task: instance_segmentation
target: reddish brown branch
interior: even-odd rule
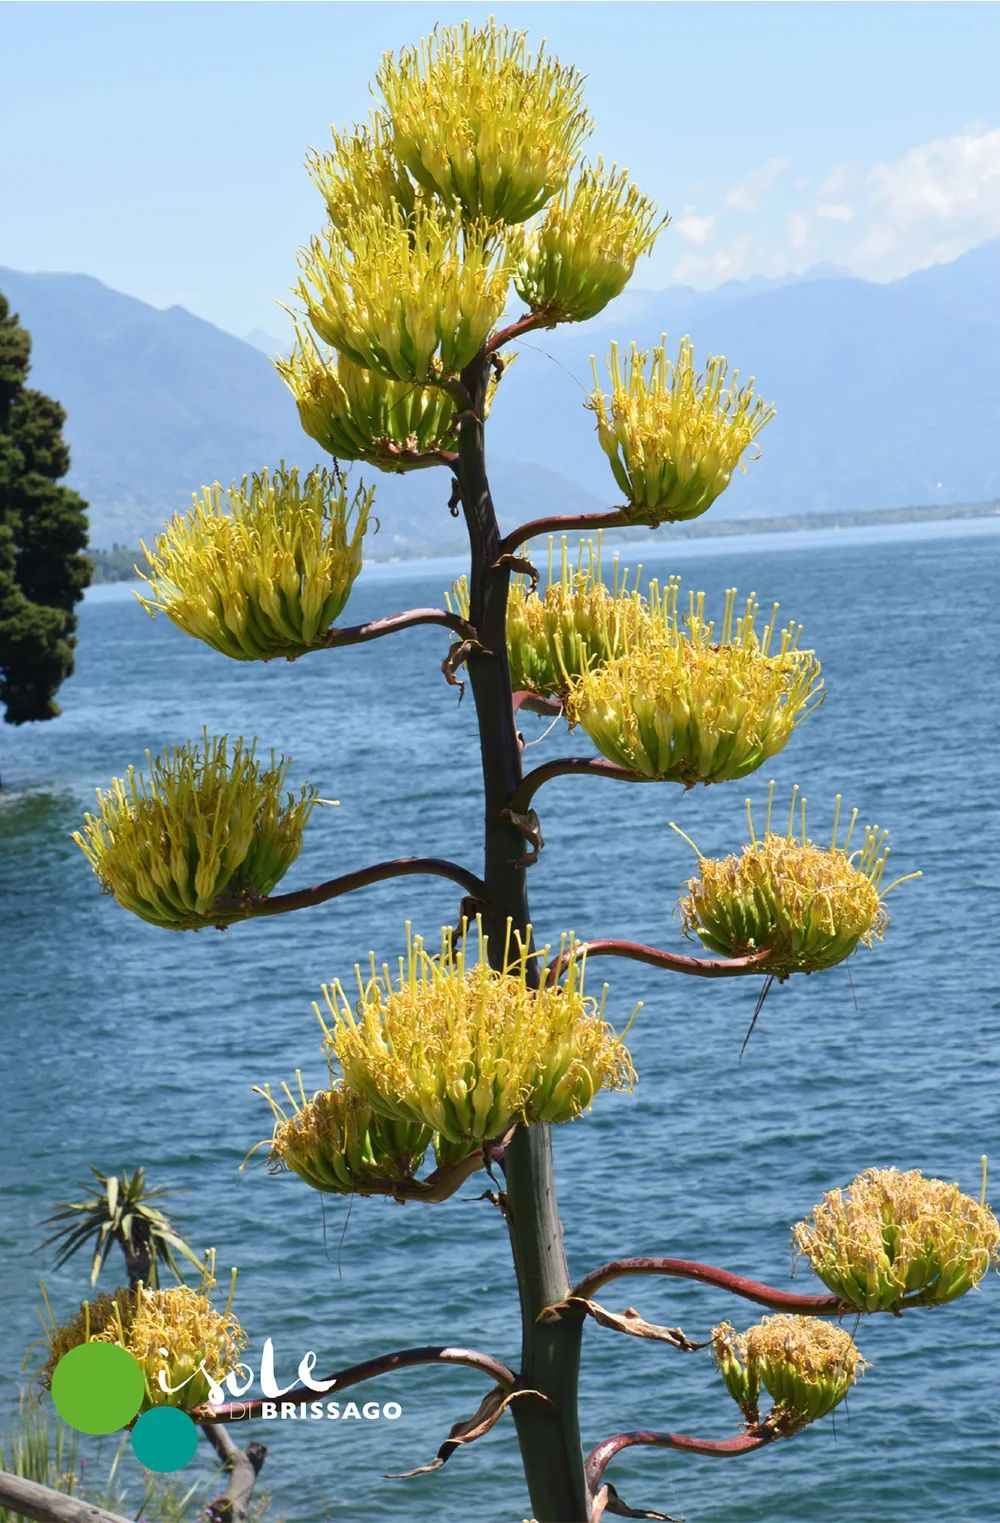
[[[325,1393],[308,1386],[297,1387],[276,1399],[283,1404],[304,1405],[322,1398],[326,1399],[367,1380],[417,1365],[461,1365],[480,1371],[496,1384],[512,1390],[516,1382],[514,1372],[501,1361],[488,1354],[476,1350],[447,1346],[420,1346],[384,1354],[336,1372],[325,1380],[334,1382]],[[249,1420],[260,1416],[263,1402],[260,1398],[249,1401],[237,1401],[219,1405],[206,1404],[194,1410],[191,1415],[196,1421],[218,1423]]]
[[[445,610],[432,608],[418,608],[391,615],[359,625],[330,629],[323,638],[314,648],[332,648],[368,642],[407,628],[433,624],[449,628],[464,638],[471,638],[476,635],[473,626],[458,616]]]
[[[631,783],[647,783],[657,781],[601,758],[572,757],[552,760],[537,767],[525,776],[508,801],[508,807],[515,813],[526,813],[534,794],[547,781],[561,776],[584,775],[609,778]]]
[[[633,1257],[611,1261],[590,1272],[571,1292],[571,1296],[591,1299],[605,1284],[622,1277],[657,1275],[675,1277],[713,1286],[777,1312],[787,1312],[817,1316],[841,1316],[855,1310],[833,1295],[804,1295],[783,1291],[740,1275],[699,1262],[667,1257]]]
[[[501,543],[501,553],[514,553],[530,539],[547,534],[563,534],[578,531],[592,531],[615,526],[628,527],[631,523],[622,508],[614,508],[605,512],[547,516],[523,524],[506,536]]]
[[[604,1471],[612,1458],[625,1448],[640,1445],[663,1447],[712,1456],[725,1457],[747,1453],[772,1441],[777,1435],[771,1430],[756,1426],[724,1440],[701,1439],[683,1434],[645,1430],[634,1430],[613,1435],[595,1447],[588,1456],[585,1463],[588,1486],[592,1493],[596,1491]]]
[[[506,327],[494,331],[487,340],[484,351],[488,357],[496,354],[503,346],[526,333],[544,327],[554,327],[551,317],[543,311],[533,311],[527,313]]]
[[[375,883],[397,877],[424,875],[444,877],[456,883],[464,889],[467,895],[479,902],[485,899],[485,884],[477,875],[459,865],[444,859],[425,857],[411,857],[378,863],[309,888],[256,899],[223,898],[213,907],[227,920],[257,918],[314,906]]]
[[[513,707],[515,714],[521,710],[543,716],[557,716],[562,712],[564,706],[561,700],[555,696],[543,695],[529,690],[519,689],[513,693]]]
[[[653,948],[640,943],[610,938],[590,941],[582,941],[567,949],[549,964],[549,973],[557,979],[571,962],[586,954],[588,960],[594,956],[612,955],[668,970],[705,978],[726,978],[763,972],[761,965],[772,955],[768,948],[742,957],[727,959],[705,959]]]

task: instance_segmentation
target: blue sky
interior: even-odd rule
[[[27,4],[0,4],[0,44],[6,64],[0,111],[0,263],[26,270],[79,270],[162,307],[176,302],[236,333],[283,330],[273,302],[286,296],[295,275],[295,251],[322,223],[320,203],[302,167],[306,146],[324,144],[329,123],[344,125],[368,113],[370,81],[382,51],[418,39],[437,23],[492,14],[550,44],[589,76],[587,97],[598,126],[589,148],[623,164],[674,218],[652,259],[638,269],[635,283],[655,287],[677,278],[704,287],[755,274],[780,274],[828,260],[879,281],[946,259],[1000,232],[1000,7],[989,4],[277,4]]]

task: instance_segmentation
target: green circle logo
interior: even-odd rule
[[[107,1435],[125,1426],[134,1419],[145,1397],[145,1383],[142,1369],[132,1355],[119,1345],[103,1342],[87,1342],[68,1351],[59,1361],[52,1374],[51,1393],[57,1413],[74,1429],[92,1435]]]
[[[132,1432],[131,1443],[134,1455],[145,1468],[162,1473],[180,1469],[193,1459],[198,1445],[198,1427],[186,1412],[173,1407],[162,1406],[150,1409],[139,1418]]]

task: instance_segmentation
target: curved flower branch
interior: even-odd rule
[[[503,346],[526,333],[546,326],[550,327],[554,326],[551,316],[541,311],[529,311],[508,326],[495,330],[488,339],[485,346],[485,353],[489,356],[495,355]]]
[[[608,1464],[615,1455],[625,1448],[640,1445],[670,1448],[700,1454],[725,1457],[747,1453],[774,1440],[776,1432],[761,1427],[754,1427],[724,1440],[704,1439],[677,1433],[636,1430],[616,1434],[603,1441],[593,1449],[584,1462],[589,1489],[595,1491]]]
[[[550,973],[556,978],[575,960],[586,954],[588,960],[594,956],[613,955],[660,968],[706,978],[725,978],[763,972],[761,965],[771,955],[767,948],[742,957],[727,959],[705,959],[653,948],[640,943],[611,938],[577,942],[563,951],[549,966]]]
[[[545,782],[560,776],[579,775],[588,775],[635,783],[649,783],[657,780],[629,770],[602,758],[570,757],[555,759],[540,765],[525,776],[508,801],[508,806],[513,813],[526,813],[534,795]]]
[[[332,648],[368,642],[410,627],[435,624],[449,628],[465,639],[475,637],[476,629],[467,621],[443,609],[427,608],[418,608],[391,615],[362,624],[331,629],[315,645],[315,649]]]
[[[609,1282],[622,1277],[660,1275],[680,1278],[710,1285],[778,1312],[788,1312],[816,1316],[844,1316],[856,1310],[834,1295],[805,1295],[784,1291],[740,1275],[713,1266],[678,1258],[652,1256],[623,1258],[611,1261],[590,1272],[571,1292],[571,1297],[588,1299]]]
[[[227,925],[235,920],[257,918],[315,906],[374,883],[397,877],[423,875],[444,877],[458,884],[477,902],[485,901],[487,887],[477,875],[457,864],[444,859],[425,857],[395,859],[360,869],[312,887],[257,899],[221,898],[212,908],[225,915]]]
[[[320,1393],[312,1386],[297,1387],[280,1396],[283,1404],[304,1405],[316,1400],[319,1395],[337,1394],[354,1385],[411,1366],[441,1364],[462,1365],[479,1371],[506,1391],[513,1389],[517,1379],[514,1372],[503,1362],[481,1351],[451,1346],[419,1346],[383,1354],[336,1372],[321,1383],[333,1382],[328,1391]],[[247,1402],[239,1401],[218,1405],[208,1403],[192,1411],[191,1416],[198,1422],[224,1423],[252,1419],[261,1415],[263,1400],[256,1399]]]
[[[628,518],[622,508],[614,508],[604,512],[546,516],[524,523],[505,537],[500,545],[501,553],[514,553],[529,540],[548,534],[563,534],[579,530],[586,532],[617,526],[635,526],[635,521]]]

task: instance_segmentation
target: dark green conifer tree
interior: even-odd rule
[[[69,469],[69,452],[61,434],[66,415],[60,404],[26,385],[30,362],[31,340],[0,292],[0,695],[9,724],[55,718],[60,711],[54,695],[73,669],[76,619],[74,610],[91,578],[92,565],[83,553],[87,544],[86,502],[76,493],[59,482]]]

